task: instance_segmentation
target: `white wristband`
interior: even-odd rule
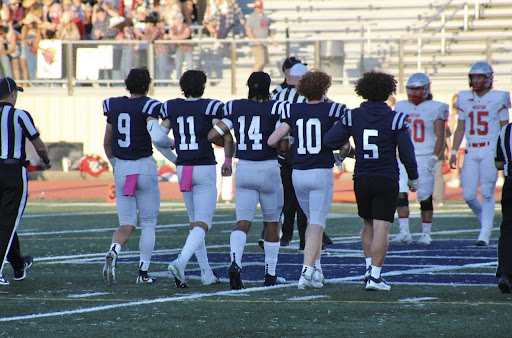
[[[438,160],[438,156],[434,155],[430,155],[432,156],[429,158],[434,159],[437,161]]]
[[[456,155],[457,154],[457,150],[453,149],[451,151],[451,155]]]
[[[219,132],[218,133],[221,135],[219,136],[223,136],[225,133],[224,132],[219,126],[215,125],[212,127]]]

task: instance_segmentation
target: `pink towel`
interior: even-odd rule
[[[134,174],[130,175],[127,175],[123,191],[123,196],[135,196],[137,179],[138,179],[138,174]]]
[[[192,189],[192,180],[193,166],[183,166],[180,183],[180,191],[183,192],[190,192]]]

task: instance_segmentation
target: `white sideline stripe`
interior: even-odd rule
[[[96,292],[94,293],[76,294],[69,295],[66,297],[71,298],[83,298],[95,296],[111,294],[107,292]]]
[[[234,296],[238,294],[250,293],[255,292],[287,287],[295,285],[296,287],[297,283],[294,284],[280,285],[268,287],[256,287],[233,291],[233,290],[210,293],[198,293],[182,296],[178,296],[144,300],[119,304],[115,304],[102,306],[98,306],[87,308],[82,308],[71,310],[52,312],[10,317],[4,317],[0,318],[0,322],[5,322],[52,317],[84,313],[88,313],[113,309],[128,307],[170,302],[175,301],[179,301],[217,296]]]
[[[317,299],[322,298],[326,298],[329,296],[325,295],[318,295],[314,296],[310,296],[296,297],[288,298],[288,300],[295,301],[301,301]]]
[[[437,300],[441,298],[435,297],[419,297],[417,298],[412,298],[400,299],[397,301],[402,302],[419,302],[427,300]]]

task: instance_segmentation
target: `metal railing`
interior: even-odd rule
[[[232,95],[245,91],[245,84],[254,64],[250,46],[252,41],[244,39],[228,39],[222,40],[204,39],[202,40],[168,41],[158,41],[150,44],[138,41],[84,41],[62,42],[62,62],[61,77],[52,79],[38,78],[25,81],[19,79],[19,84],[38,86],[57,86],[66,87],[69,95],[73,95],[75,87],[124,87],[124,79],[130,68],[138,66],[146,66],[152,75],[154,86],[178,85],[180,69],[178,64],[181,60],[178,56],[179,45],[193,45],[192,58],[192,67],[204,70],[208,76],[209,86],[214,86]],[[275,83],[282,82],[281,63],[288,56],[294,55],[307,62],[309,68],[321,69],[332,75],[334,85],[349,87],[365,72],[374,69],[381,69],[396,75],[401,93],[407,76],[416,71],[424,72],[432,78],[438,76],[443,77],[442,72],[453,68],[455,72],[467,66],[456,52],[451,51],[446,54],[423,55],[419,68],[416,59],[416,37],[403,37],[398,39],[374,40],[370,50],[368,38],[364,37],[328,40],[311,38],[307,39],[277,39],[278,46],[269,45],[269,62],[263,70],[270,74]],[[496,70],[497,77],[505,69],[512,69],[512,50],[503,49],[504,42],[509,41],[512,36],[506,33],[500,35],[477,38],[456,37],[456,42],[469,41],[482,47],[476,47],[474,55],[470,52],[463,55],[476,61],[485,58],[489,63],[500,65]],[[98,56],[102,58],[112,58],[110,68],[99,69],[93,60],[77,62],[84,51],[89,52],[95,48],[104,52],[105,46],[109,46],[110,53]],[[87,71],[93,70],[95,75],[89,78],[83,76],[84,66]],[[436,36],[428,38],[434,43],[441,42],[443,37]],[[163,57],[164,61],[159,58],[163,56],[161,47],[167,47],[168,51]],[[180,71],[185,70],[188,66],[184,63]]]

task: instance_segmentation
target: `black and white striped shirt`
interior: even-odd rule
[[[25,148],[25,142],[27,137],[31,141],[39,137],[39,133],[36,128],[30,114],[23,110],[14,108],[10,103],[0,103],[0,159],[15,159],[24,160],[26,159]]]
[[[289,86],[271,97],[273,100],[290,102],[291,103],[300,103],[307,102],[306,98],[298,93],[295,87],[296,86]]]
[[[498,139],[497,144],[495,157],[495,161],[500,162],[504,162],[504,175],[508,177],[508,176],[512,177],[512,165],[511,167],[512,161],[512,123],[509,123],[501,128]]]

